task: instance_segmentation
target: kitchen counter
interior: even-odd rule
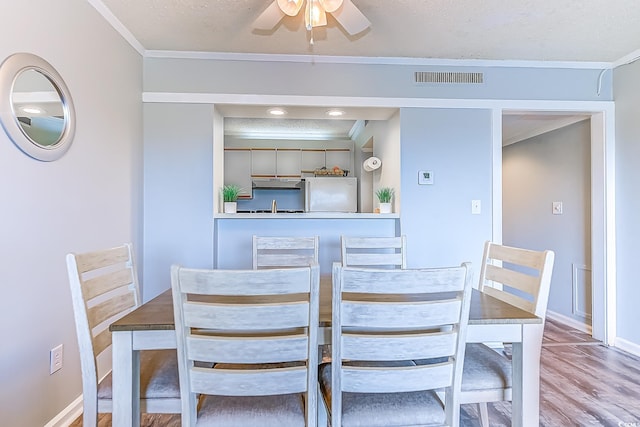
[[[384,214],[374,213],[355,213],[333,212],[308,212],[306,213],[243,213],[227,214],[223,213],[215,214],[214,219],[234,220],[251,219],[396,219],[400,217],[399,213]]]

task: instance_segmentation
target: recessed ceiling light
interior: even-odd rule
[[[35,107],[22,107],[21,110],[26,113],[33,114],[42,114],[43,112],[43,110],[39,108]]]
[[[269,114],[276,116],[280,116],[285,115],[288,113],[283,108],[275,107],[277,108],[272,108],[268,110]]]
[[[338,117],[343,115],[346,113],[342,110],[336,109],[331,109],[326,112],[327,115],[333,117]]]

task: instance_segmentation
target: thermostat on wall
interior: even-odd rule
[[[421,185],[428,185],[433,184],[433,171],[419,171],[418,174],[418,183]]]

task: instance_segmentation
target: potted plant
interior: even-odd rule
[[[391,205],[391,201],[394,195],[394,189],[389,187],[382,187],[376,191],[376,195],[379,201],[379,209],[380,213],[391,213],[392,210]]]
[[[228,184],[223,186],[222,191],[223,200],[224,204],[224,213],[236,213],[237,209],[237,200],[239,195],[241,191],[240,187],[234,184]]]

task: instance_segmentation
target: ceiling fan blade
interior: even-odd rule
[[[359,9],[353,4],[351,0],[344,0],[341,8],[333,12],[332,15],[350,35],[354,35],[363,31],[371,25],[371,23]]]
[[[278,5],[276,0],[274,0],[267,8],[266,10],[259,15],[256,19],[253,24],[254,28],[260,30],[270,30],[274,28],[286,14],[282,11]]]
[[[342,6],[343,0],[319,0],[322,6],[326,12],[332,13]]]
[[[281,10],[287,15],[292,16],[296,16],[300,10],[303,4],[304,0],[275,0]]]

